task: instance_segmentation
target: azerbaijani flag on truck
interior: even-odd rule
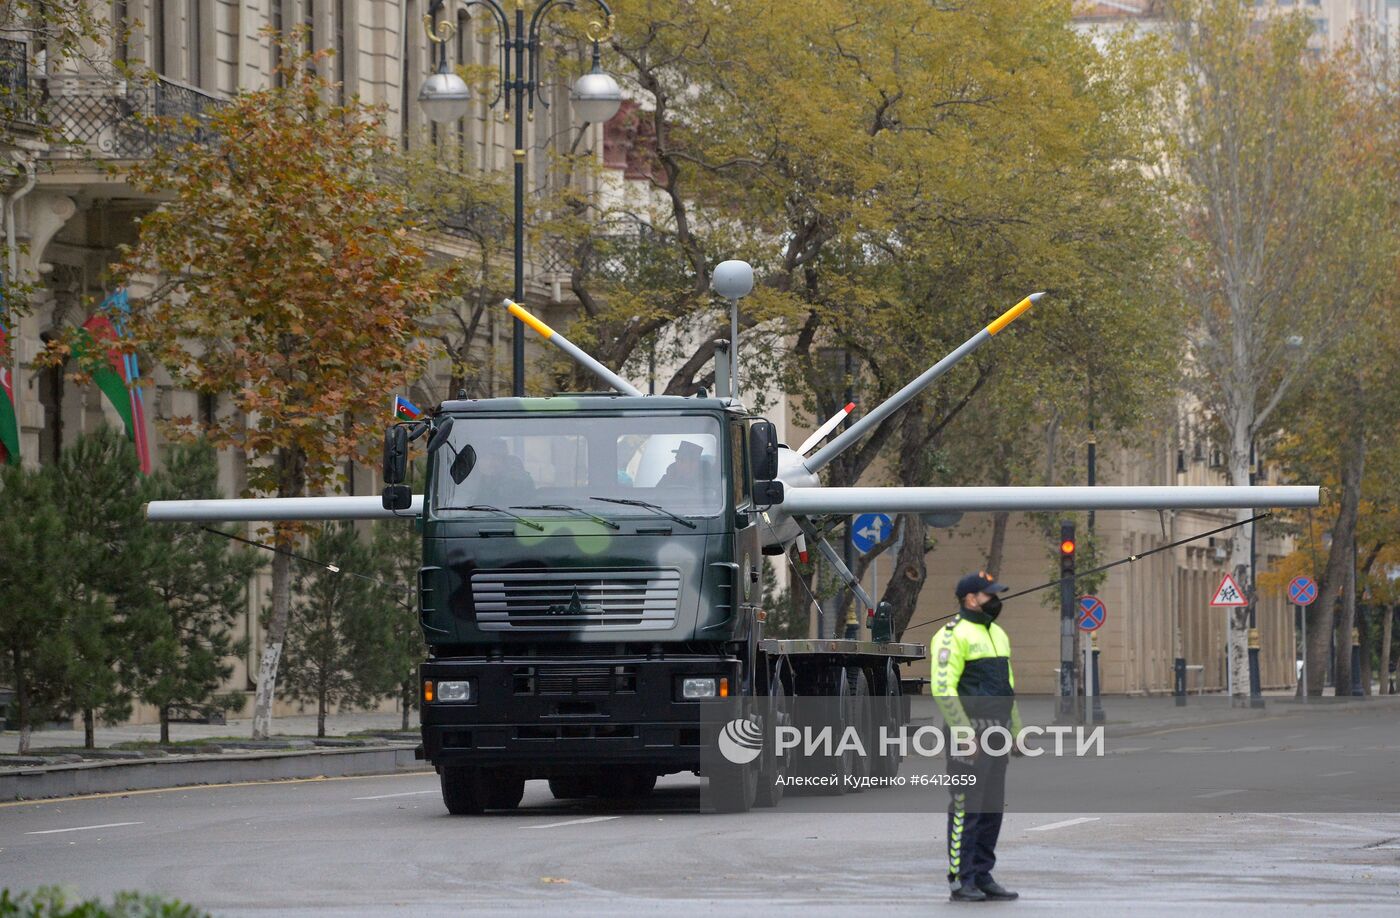
[[[18,465],[20,461],[20,443],[17,406],[13,389],[7,327],[0,323],[0,461]]]
[[[83,323],[75,350],[80,358],[90,349],[104,348],[106,352],[106,362],[93,365],[90,370],[94,382],[105,395],[122,419],[128,435],[134,443],[142,472],[149,475],[151,471],[151,459],[142,391],[139,386],[139,370],[136,355],[121,353],[115,346],[120,338],[119,330],[103,312],[99,312]],[[129,307],[125,290],[119,289],[105,300],[101,308],[126,313]]]

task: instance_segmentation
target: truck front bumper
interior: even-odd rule
[[[484,659],[438,659],[420,665],[420,682],[469,681],[472,693],[469,702],[424,702],[421,713],[423,757],[437,765],[498,765],[511,767],[530,779],[576,774],[578,770],[623,765],[654,769],[659,774],[699,769],[703,719],[713,724],[717,706],[734,706],[739,687],[739,661],[731,658],[679,656],[662,659],[599,657]],[[727,679],[729,697],[695,701],[680,700],[680,681],[687,676]]]

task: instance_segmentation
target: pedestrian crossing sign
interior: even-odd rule
[[[1236,607],[1248,605],[1248,601],[1245,597],[1244,592],[1230,573],[1224,576],[1210,603],[1211,606],[1226,607]]]

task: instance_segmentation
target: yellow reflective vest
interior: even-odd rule
[[[1021,721],[1015,704],[1010,642],[1006,632],[987,615],[976,611],[963,610],[951,621],[936,632],[930,644],[931,674],[931,693],[949,726],[984,726],[994,723],[1009,725],[1013,734],[1021,730]]]

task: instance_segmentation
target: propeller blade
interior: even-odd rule
[[[507,298],[503,303],[514,317],[528,326],[547,341],[557,347],[586,369],[593,373],[613,388],[626,395],[642,397],[644,393],[612,371],[517,303]]]
[[[855,403],[851,402],[831,417],[798,448],[796,452],[798,456],[804,456],[818,443],[834,430],[854,409]]]

